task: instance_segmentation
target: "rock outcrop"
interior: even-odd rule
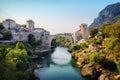
[[[92,79],[96,79],[94,78],[98,77],[99,73],[96,68],[95,65],[91,64],[87,64],[83,66],[81,70],[81,73],[83,77],[86,77]]]
[[[119,2],[114,4],[109,5],[102,10],[99,14],[98,16],[89,27],[89,29],[95,27],[99,28],[100,27],[105,23],[110,21],[119,15],[120,15],[120,3]]]

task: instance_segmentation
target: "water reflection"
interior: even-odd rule
[[[56,64],[61,65],[69,64],[71,59],[71,55],[70,54],[66,49],[67,48],[57,47],[55,51],[51,57],[52,57],[52,62]]]
[[[68,52],[66,48],[57,47],[54,52],[49,54],[48,52],[48,54],[43,56],[39,62],[40,62],[41,65],[42,63],[43,68],[40,68],[35,70],[35,74],[39,77],[40,77],[40,80],[85,80],[85,79],[81,77],[80,73],[77,68],[72,66],[71,63],[72,58],[71,60],[71,54]]]

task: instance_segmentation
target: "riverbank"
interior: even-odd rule
[[[106,54],[102,51],[104,51],[104,46],[102,49],[101,45],[97,44],[94,44],[98,47],[92,47],[91,49],[91,46],[89,46],[82,48],[83,46],[79,49],[72,52],[72,56],[76,61],[76,65],[78,66],[83,77],[87,78],[91,80],[107,80],[105,79],[110,80],[120,80],[120,76],[118,72],[118,71],[117,67],[118,69],[117,63],[115,63],[114,59],[113,61],[114,57],[115,56],[111,56],[111,58],[108,58],[108,55],[104,55]],[[81,45],[80,43],[79,47]],[[110,57],[110,54],[109,55]]]
[[[44,68],[42,67],[44,66],[37,61],[42,61],[43,60],[45,55],[50,55],[48,54],[54,51],[55,50],[50,48],[46,47],[48,48],[44,47],[40,47],[36,49],[34,55],[33,54],[32,59],[34,63],[33,74],[34,72],[34,79],[36,80],[40,80],[40,76],[39,78],[35,73],[36,73],[35,70],[35,69]]]
[[[51,52],[54,51],[54,48],[46,47],[37,47],[35,51],[33,56],[32,57],[33,61],[35,59],[37,59],[43,55]]]
[[[112,24],[108,25],[104,24],[103,25],[100,29],[94,28],[89,31],[90,35],[90,37],[88,39],[84,40],[84,42],[71,45],[70,50],[72,51],[72,55],[75,60],[76,58],[76,63],[81,70],[82,77],[83,76],[89,78],[91,80],[120,80],[120,39],[118,35],[119,32],[120,34],[120,31],[116,31],[117,28],[118,30],[120,25],[115,23],[116,24]]]
[[[52,51],[52,49],[50,48],[38,48],[35,50],[35,54],[44,53]]]

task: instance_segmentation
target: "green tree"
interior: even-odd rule
[[[26,28],[26,25],[25,24],[20,26],[22,26],[22,27]]]
[[[38,40],[34,42],[35,47],[36,46],[40,46],[42,43],[42,41],[40,40]]]
[[[4,27],[0,22],[0,30],[3,30],[4,28]]]
[[[57,43],[58,43],[59,46],[68,47],[70,47],[71,43],[69,39],[67,37],[63,36],[58,36],[55,38]]]
[[[106,37],[114,37],[119,38],[120,36],[120,23],[115,23],[113,24],[107,24],[103,25],[101,30],[102,32],[105,36]]]
[[[25,49],[21,50],[22,49],[13,49],[15,50],[11,50],[6,56],[6,59],[9,60],[11,60],[15,62],[17,66],[17,69],[20,70],[25,71],[29,66],[29,64],[27,52]]]
[[[105,47],[106,52],[111,53],[116,53],[114,52],[118,53],[120,50],[120,39],[118,38],[110,37],[112,38],[107,38],[104,42],[103,44]]]
[[[28,41],[32,46],[35,41],[35,38],[33,34],[29,34],[28,37]]]
[[[27,80],[31,79],[33,80],[35,79],[34,75],[30,69],[30,58],[27,53],[26,44],[25,46],[22,42],[18,42],[16,45],[16,48],[15,45],[4,44],[0,44],[0,80]],[[29,48],[28,46],[27,48]]]
[[[22,49],[20,50],[25,49],[25,47],[23,43],[21,42],[17,42],[16,45],[17,46],[14,48],[18,49]]]
[[[3,56],[1,57],[5,59],[6,54],[15,47],[13,46],[15,45],[4,44],[0,44],[0,55]]]
[[[32,46],[28,43],[23,44],[25,45],[25,49],[26,49],[28,55],[31,56],[32,56],[34,52],[33,53]]]
[[[120,62],[118,62],[117,67],[117,69],[120,75]]]
[[[3,32],[2,32],[4,40],[10,40],[12,37],[12,33],[9,31],[5,31]]]
[[[113,60],[107,59],[104,61],[104,66],[102,66],[106,69],[112,70],[116,70],[117,66],[115,62]]]
[[[97,35],[98,31],[98,29],[96,28],[92,28],[89,32],[89,33],[91,37],[95,37]]]

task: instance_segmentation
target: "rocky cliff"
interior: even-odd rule
[[[119,16],[119,18],[120,18],[119,14],[120,16],[120,2],[117,3],[109,5],[106,7],[101,11],[96,19],[95,18],[93,22],[89,27],[89,28],[98,27],[99,27],[103,24],[107,22],[110,22],[112,20],[113,22],[113,19],[115,23],[116,19],[118,19],[117,16]]]

